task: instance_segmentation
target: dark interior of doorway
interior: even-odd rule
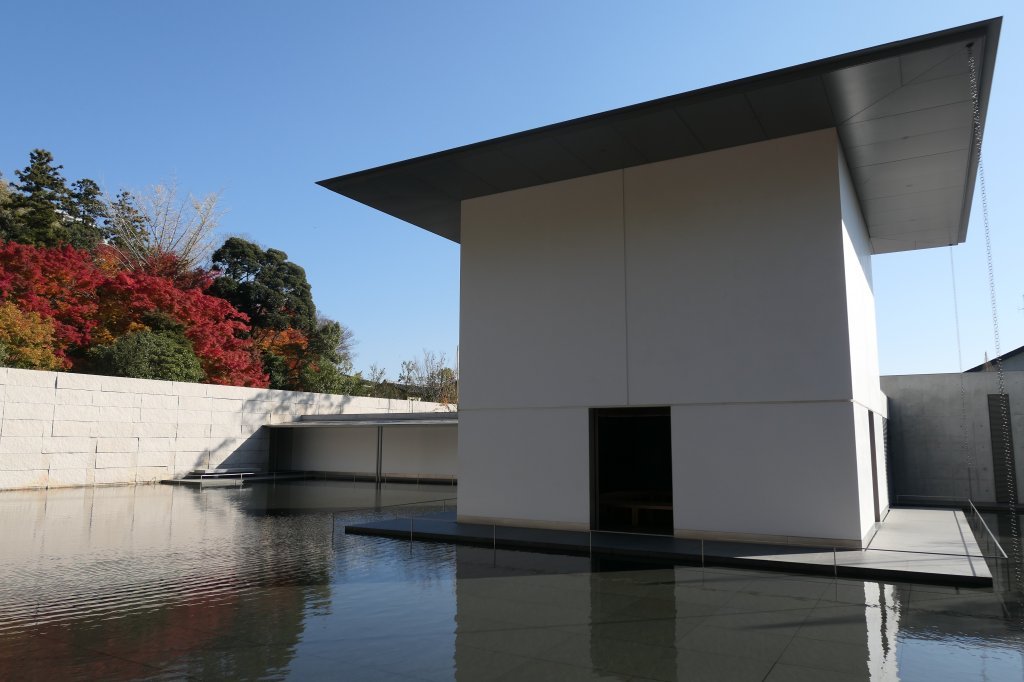
[[[591,431],[592,527],[599,530],[660,534],[673,534],[670,415],[668,407],[640,408],[604,408],[591,410]]]

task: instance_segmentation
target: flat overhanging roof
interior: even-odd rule
[[[859,197],[875,254],[963,243],[966,235],[978,162],[967,48],[970,44],[977,64],[981,125],[983,131],[1001,23],[997,18],[817,61],[325,180],[317,184],[459,243],[461,200],[828,128],[836,128]]]
[[[442,412],[440,413],[400,413],[380,414],[370,413],[335,415],[305,415],[300,417],[300,421],[265,425],[272,429],[361,427],[394,426],[449,426],[458,424],[458,412]]]

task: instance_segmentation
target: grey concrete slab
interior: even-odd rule
[[[962,512],[942,509],[899,509],[890,511],[867,550],[855,550],[814,547],[691,540],[665,536],[601,532],[582,532],[459,523],[454,510],[432,514],[349,525],[346,533],[441,542],[548,551],[604,557],[619,557],[724,566],[743,566],[767,570],[814,573],[850,577],[971,586],[993,586],[992,574]]]

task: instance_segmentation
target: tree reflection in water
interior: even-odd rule
[[[450,487],[390,485],[378,491],[372,484],[311,481],[202,491],[166,485],[0,493],[0,679],[392,679],[467,680],[530,679],[771,679],[772,675],[821,679],[1022,679],[1022,635],[1012,601],[991,591],[851,581],[740,570],[645,564],[344,535],[345,523],[439,511],[453,493]]]

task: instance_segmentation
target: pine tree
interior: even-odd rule
[[[29,165],[15,173],[19,182],[11,183],[8,212],[0,221],[0,236],[3,240],[50,247],[69,244],[78,248],[92,248],[103,240],[101,220],[107,215],[99,187],[94,181],[87,179],[78,180],[70,188],[61,172],[63,166],[54,164],[53,154],[45,150],[35,149],[30,154]]]
[[[119,254],[123,254],[124,265],[128,266],[143,260],[149,256],[150,241],[146,223],[146,218],[138,208],[135,197],[131,192],[121,191],[114,200],[109,209],[109,243],[116,248]]]
[[[8,239],[7,235],[14,229],[15,216],[13,202],[14,201],[12,192],[8,183],[0,172],[0,239],[4,240]]]
[[[109,212],[99,185],[91,179],[85,178],[73,182],[70,193],[70,204],[65,208],[71,221],[65,220],[69,233],[69,243],[77,248],[92,248],[109,237],[109,232],[106,227]]]

